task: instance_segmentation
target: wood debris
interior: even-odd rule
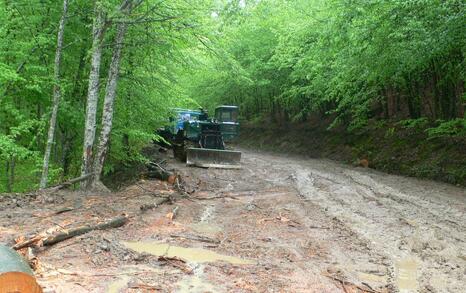
[[[170,220],[170,221],[174,221],[173,220],[176,216],[179,208],[177,205],[173,210],[166,215],[166,218]]]
[[[363,287],[355,284],[351,282],[347,281],[340,277],[333,275],[329,273],[323,273],[323,275],[333,280],[338,282],[342,287],[345,293],[383,293],[385,292],[375,290],[366,285],[365,286],[367,287]]]
[[[87,225],[74,228],[67,230],[63,230],[62,232],[51,235],[47,233],[40,233],[28,239],[22,238],[24,237],[19,238],[16,244],[12,248],[16,250],[32,246],[49,246],[67,239],[87,233],[94,230],[102,230],[110,228],[115,228],[120,227],[127,223],[128,219],[126,216],[120,216],[101,223],[93,225]]]
[[[193,269],[188,265],[187,265],[185,260],[182,259],[177,257],[159,256],[158,259],[159,261],[164,262],[179,269],[188,274],[192,274],[193,273]]]

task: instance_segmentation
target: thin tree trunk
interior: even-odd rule
[[[127,22],[120,22],[117,26],[115,40],[115,44],[107,80],[103,111],[102,116],[102,125],[96,157],[94,161],[94,170],[93,168],[94,175],[93,182],[99,181],[108,148],[109,139],[112,127],[114,108],[120,66],[121,54],[124,40],[127,28]]]
[[[91,64],[91,68],[89,76],[89,82],[86,109],[86,116],[83,149],[83,160],[81,170],[81,175],[83,176],[91,172],[92,162],[92,151],[94,143],[96,130],[96,116],[99,92],[99,82],[102,51],[102,41],[105,30],[105,25],[104,14],[100,7],[100,3],[96,2],[95,17],[93,24],[92,58]],[[89,181],[82,181],[81,188],[86,189],[89,185]]]
[[[7,185],[7,190],[8,192],[12,192],[14,187],[15,179],[15,168],[16,164],[15,157],[13,156],[10,161],[9,164],[9,174],[7,173],[8,178]]]
[[[63,0],[63,10],[59,25],[57,40],[57,44],[54,67],[54,76],[53,99],[53,103],[52,112],[49,125],[48,136],[44,157],[42,174],[40,184],[40,190],[46,187],[48,179],[49,163],[51,150],[54,143],[54,136],[55,132],[58,109],[61,96],[60,77],[60,69],[62,50],[63,46],[64,30],[66,21],[68,6],[68,0]]]
[[[82,91],[83,86],[82,85],[80,81],[81,81],[81,77],[83,73],[85,66],[87,50],[86,42],[84,40],[83,43],[81,51],[79,61],[80,59],[79,64],[76,70],[76,74],[74,79],[74,83],[72,92],[71,97],[75,99],[78,97],[81,98],[80,94]]]
[[[463,102],[462,98],[464,94],[464,82],[461,80],[460,79],[457,83],[457,85],[455,91],[457,99],[457,110],[456,117],[459,118],[465,118],[465,107],[466,103]]]
[[[8,160],[6,160],[5,171],[6,187],[6,191],[7,193],[11,193],[12,189],[10,183],[10,161]]]

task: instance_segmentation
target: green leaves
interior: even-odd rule
[[[218,34],[212,41],[217,54],[204,55],[198,51],[191,51],[192,56],[203,60],[202,67],[193,71],[200,73],[197,77],[182,80],[182,86],[188,96],[197,96],[199,101],[213,105],[221,103],[236,103],[242,107],[242,113],[247,117],[258,115],[271,116],[285,110],[283,117],[305,120],[309,114],[318,112],[323,116],[330,115],[352,129],[365,125],[368,119],[381,119],[384,111],[389,115],[403,119],[424,117],[431,120],[453,118],[461,112],[459,99],[464,91],[466,39],[464,33],[466,17],[464,13],[465,4],[457,0],[447,1],[428,0],[418,1],[350,1],[343,0],[321,1],[304,1],[267,0],[248,4],[243,8],[225,2],[213,25]],[[389,105],[395,98],[397,105]]]
[[[447,121],[441,121],[437,127],[429,128],[426,131],[430,139],[439,138],[441,137],[446,138],[457,137],[459,138],[466,137],[466,119],[457,118],[453,120]]]
[[[354,0],[271,0],[249,1],[203,0],[144,1],[127,20],[118,11],[121,0],[103,0],[99,3],[109,19],[102,59],[101,82],[105,85],[116,21],[130,21],[124,47],[107,171],[113,170],[118,164],[141,160],[140,151],[153,138],[154,130],[161,126],[171,107],[212,108],[220,103],[240,105],[243,118],[256,121],[305,121],[315,117],[354,130],[365,127],[369,120],[402,120],[405,127],[417,127],[427,121],[425,125],[437,125],[428,130],[430,137],[456,137],[464,135],[463,127],[466,68],[466,38],[464,32],[466,4],[462,0],[376,1]],[[56,31],[61,9],[60,1],[17,1],[0,1],[0,18],[4,21],[0,27],[0,157],[4,160],[13,156],[26,165],[43,151],[53,85],[53,67]],[[85,100],[88,83],[93,1],[76,0],[71,2],[65,37],[60,83],[63,97],[58,114],[57,140],[52,153],[54,169],[66,176],[76,175],[79,171]],[[432,124],[440,119],[443,123]]]
[[[0,84],[5,84],[11,82],[22,80],[22,79],[18,73],[13,69],[5,64],[0,62]]]

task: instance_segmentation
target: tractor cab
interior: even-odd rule
[[[224,141],[230,141],[236,138],[239,134],[239,127],[238,116],[239,108],[236,106],[231,106],[223,105],[215,108],[215,119],[220,125],[220,129],[223,136]]]
[[[224,123],[222,122],[237,123],[238,121],[238,107],[236,106],[227,106],[223,105],[215,108],[215,119],[219,122]]]

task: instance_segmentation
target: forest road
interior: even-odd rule
[[[315,293],[463,292],[466,287],[466,189],[445,184],[384,174],[373,170],[344,165],[329,161],[243,150],[242,170],[206,169],[189,167],[165,154],[163,159],[179,174],[181,185],[145,178],[114,192],[102,194],[61,191],[46,198],[8,196],[0,197],[0,242],[9,243],[21,236],[43,231],[61,231],[126,214],[130,222],[121,228],[93,231],[36,251],[39,265],[36,275],[45,292],[67,293],[72,292],[140,292],[140,287],[157,288],[157,292],[203,293],[208,292],[270,292]],[[173,196],[174,202],[145,210],[145,206],[154,206],[154,199],[161,196]],[[161,255],[183,259],[183,264],[161,259]],[[56,213],[64,207],[76,207],[67,212]]]
[[[369,169],[355,168],[330,161],[261,153],[243,150],[243,169],[234,189],[255,186],[261,188],[293,188],[301,202],[290,202],[286,208],[309,233],[308,241],[314,242],[325,251],[324,261],[318,259],[310,262],[315,266],[320,266],[320,270],[342,275],[347,280],[372,287],[385,288],[390,292],[463,292],[466,285],[466,189],[451,185],[385,174]],[[301,240],[296,238],[288,240],[292,242]]]

